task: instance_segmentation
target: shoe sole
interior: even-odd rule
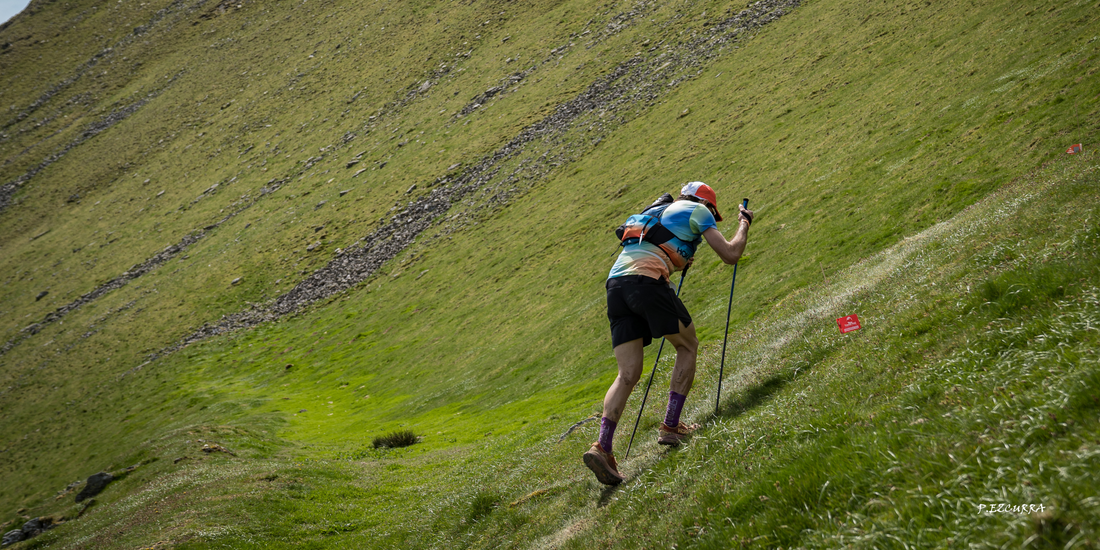
[[[598,481],[602,484],[612,486],[620,484],[624,479],[613,474],[608,463],[601,457],[593,453],[585,453],[583,456],[584,463],[595,475]]]

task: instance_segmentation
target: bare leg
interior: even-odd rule
[[[675,364],[670,383],[670,389],[682,395],[687,396],[693,384],[696,371],[697,352],[699,343],[693,323],[685,327],[680,321],[679,327],[681,332],[664,336],[675,347],[677,354]]]
[[[604,403],[603,416],[617,423],[625,408],[626,403],[642,373],[644,353],[643,340],[639,338],[619,345],[614,348],[614,352],[618,365],[618,375],[606,394]]]

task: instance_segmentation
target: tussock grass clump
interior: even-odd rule
[[[498,494],[491,492],[479,492],[472,501],[466,517],[467,523],[473,523],[490,514],[500,504],[501,498]]]
[[[397,448],[410,446],[418,442],[418,438],[414,432],[410,430],[399,430],[383,436],[378,436],[373,439],[373,446],[375,449],[384,448]]]

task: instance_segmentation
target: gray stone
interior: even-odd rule
[[[7,532],[3,537],[2,542],[0,542],[3,546],[7,546],[11,544],[25,540],[26,537],[21,529],[17,529]]]
[[[79,502],[98,495],[109,483],[115,479],[111,474],[105,472],[101,472],[88,477],[85,488],[75,497],[75,502]]]
[[[22,526],[21,530],[25,538],[28,539],[34,537],[43,532],[50,529],[54,526],[51,519],[47,518],[35,518],[28,521]]]

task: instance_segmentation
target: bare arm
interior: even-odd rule
[[[735,235],[728,242],[725,238],[716,228],[711,228],[705,231],[703,235],[709,245],[726,264],[736,264],[743,254],[747,241],[747,235],[750,223],[743,216],[739,216],[739,225]]]

